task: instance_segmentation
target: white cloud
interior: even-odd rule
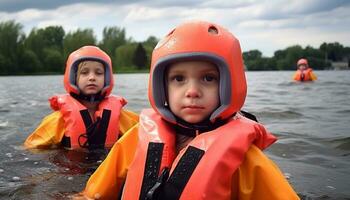
[[[137,5],[132,5],[134,6],[130,6],[127,15],[124,20],[126,22],[142,22],[150,20],[155,20],[160,18],[161,17],[166,20],[169,16],[169,12],[168,14],[167,9],[159,9],[148,7]]]

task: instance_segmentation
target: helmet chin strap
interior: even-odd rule
[[[96,94],[87,95],[80,93],[81,94],[70,93],[70,95],[76,99],[81,100],[87,101],[91,103],[98,102],[102,101],[103,100],[105,96],[100,94],[102,93],[100,92]]]
[[[206,132],[211,131],[227,123],[231,118],[237,114],[238,113],[233,113],[229,118],[225,119],[218,118],[213,122],[208,118],[207,118],[200,122],[196,123],[190,123],[176,116],[175,116],[177,124],[173,126],[177,134],[186,135],[184,136],[194,137],[199,134]],[[245,117],[251,120],[258,122],[257,117],[252,114],[241,110],[239,113]]]
[[[176,116],[175,115],[177,124],[174,127],[175,130],[177,134],[185,135],[187,136],[194,137],[199,134],[213,130],[221,126],[227,122],[227,120],[217,119],[216,118],[215,122],[210,121],[209,118],[203,120],[203,121],[196,123],[190,123]]]

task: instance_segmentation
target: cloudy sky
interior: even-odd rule
[[[324,42],[339,42],[346,46],[350,46],[350,1],[344,0],[277,0],[273,1],[269,0],[171,0],[102,0],[96,1],[84,0],[0,0],[0,22],[11,20],[21,23],[27,35],[33,27],[41,28],[52,25],[62,25],[66,32],[87,28],[92,28],[98,40],[100,40],[103,28],[113,26],[124,27],[128,36],[137,41],[143,41],[151,35],[160,38],[177,25],[182,22],[190,20],[205,20],[220,24],[228,29],[239,38],[243,51],[258,49],[263,52],[263,56],[272,56],[274,51],[298,44],[303,46],[310,45],[317,48]]]

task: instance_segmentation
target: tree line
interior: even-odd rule
[[[158,41],[157,37],[151,36],[146,40],[141,42],[136,42],[131,38],[127,38],[124,28],[116,27],[106,27],[103,29],[102,40],[98,42],[92,29],[79,29],[75,31],[67,33],[61,26],[50,26],[38,29],[33,28],[27,36],[24,34],[22,25],[12,20],[0,23],[0,75],[44,74],[63,74],[66,60],[70,53],[79,48],[85,45],[95,45],[99,47],[107,53],[111,57],[113,65],[113,72],[121,71],[125,72],[134,71],[147,71],[149,66],[151,53]]]
[[[350,47],[345,47],[337,42],[332,43],[322,43],[319,48],[314,48],[310,46],[303,47],[299,45],[295,45],[284,49],[275,51],[273,57],[263,57],[261,52],[258,50],[252,50],[247,52],[243,52],[243,57],[247,70],[296,70],[296,62],[301,58],[307,58],[309,64],[313,69],[317,69],[321,70],[326,69],[331,69],[331,62],[348,62],[349,66],[350,54]]]
[[[66,59],[71,52],[85,45],[96,45],[106,52],[112,58],[113,68],[114,72],[148,71],[152,51],[159,40],[153,36],[148,37],[145,41],[139,42],[134,41],[133,38],[126,36],[125,29],[116,26],[103,28],[102,41],[97,41],[92,29],[80,29],[66,33],[62,26],[49,26],[45,28],[33,28],[28,35],[25,35],[22,25],[12,20],[0,23],[0,75],[44,74],[62,74],[64,71]],[[273,57],[263,57],[259,50],[252,50],[247,52],[243,52],[243,59],[248,70],[286,70],[295,69],[295,63],[301,57],[307,57],[311,66],[316,69],[328,69],[331,61],[341,61],[345,56],[350,54],[350,49],[336,42],[334,43],[324,43],[317,49],[307,46],[305,49],[298,45],[281,50],[276,51]]]

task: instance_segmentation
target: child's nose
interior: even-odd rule
[[[193,98],[197,98],[201,96],[200,90],[198,85],[195,83],[190,83],[186,91],[186,92],[185,96],[188,97]]]
[[[94,73],[90,73],[89,76],[89,80],[95,80],[95,74]]]

